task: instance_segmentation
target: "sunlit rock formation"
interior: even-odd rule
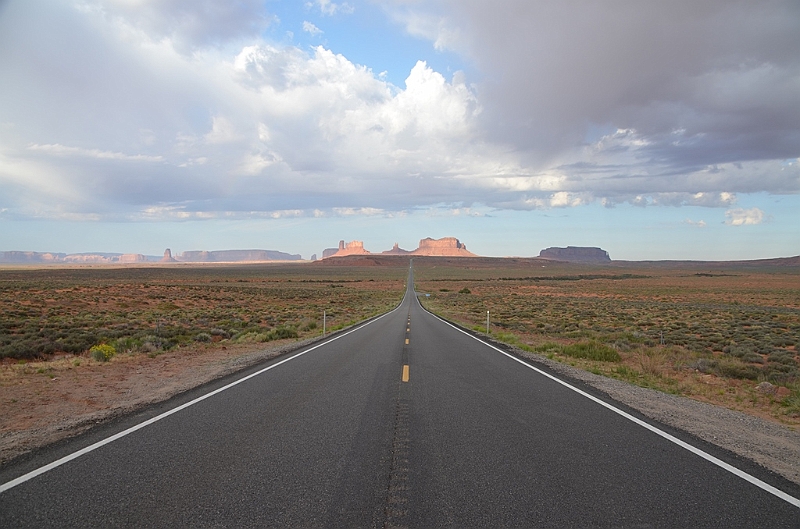
[[[420,240],[419,247],[411,253],[414,255],[424,256],[473,257],[477,257],[477,255],[472,253],[467,250],[466,245],[462,244],[456,237],[445,237],[440,239],[427,238]]]

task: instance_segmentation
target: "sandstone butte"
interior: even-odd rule
[[[416,250],[410,251],[400,248],[396,242],[392,249],[380,253],[384,255],[440,256],[449,257],[478,257],[477,255],[469,252],[464,244],[454,237],[446,237],[439,239],[427,238],[420,240],[419,246]],[[372,255],[372,253],[365,249],[362,241],[352,241],[347,243],[340,241],[338,249],[326,249],[323,253],[323,259],[333,257],[340,257],[352,255]]]

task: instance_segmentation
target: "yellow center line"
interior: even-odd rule
[[[407,364],[403,366],[402,378],[402,382],[408,382],[409,380],[409,364],[408,366]]]
[[[409,344],[409,340],[407,337],[405,340],[405,344],[407,345]]]

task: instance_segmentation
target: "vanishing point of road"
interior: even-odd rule
[[[800,527],[800,488],[752,463],[678,431],[651,421],[577,382],[556,378],[542,367],[513,357],[424,311],[413,292],[413,272],[403,301],[394,311],[311,346],[214,383],[14,461],[0,470],[0,528],[50,527],[527,527]]]

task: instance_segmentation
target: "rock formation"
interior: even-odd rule
[[[147,262],[147,257],[142,254],[123,254],[119,256],[118,261],[120,263],[136,263]]]
[[[608,252],[600,248],[594,247],[577,247],[569,246],[565,248],[552,247],[542,250],[539,255],[540,258],[572,262],[607,262],[611,261]]]
[[[112,263],[117,260],[119,256],[111,256],[104,254],[97,254],[84,253],[80,254],[72,254],[66,255],[63,259],[64,262],[73,263]]]
[[[328,248],[323,250],[322,255],[322,259],[323,259],[334,256],[339,250],[339,248]]]
[[[363,241],[352,241],[347,243],[343,240],[340,240],[338,249],[332,254],[326,255],[330,251],[326,249],[323,253],[323,258],[330,257],[339,257],[351,255],[370,255],[370,252],[364,249]]]
[[[382,254],[391,255],[406,255],[411,253],[412,252],[401,248],[400,248],[398,243],[395,243],[392,249],[382,252]]]
[[[301,255],[269,250],[224,250],[222,251],[186,251],[177,256],[176,260],[182,262],[252,262],[275,261],[289,261],[302,260]]]
[[[478,256],[468,251],[465,245],[461,243],[456,237],[446,237],[438,239],[427,238],[420,240],[419,247],[411,253],[412,255],[427,256],[469,257],[476,257]]]
[[[0,253],[0,262],[7,263],[44,263],[57,262],[63,260],[66,254],[60,253],[44,253],[28,251],[4,251]]]
[[[398,243],[395,243],[392,249],[387,251],[381,252],[381,255],[405,255],[428,256],[465,257],[477,257],[476,255],[468,251],[465,245],[461,243],[457,238],[451,237],[446,237],[441,239],[426,238],[421,240],[418,248],[413,251],[408,251],[400,248]],[[322,258],[325,259],[331,257],[341,257],[351,255],[372,255],[370,251],[365,250],[361,241],[354,241],[347,243],[340,241],[338,249],[327,249],[323,251]]]
[[[168,248],[164,250],[164,254],[160,262],[176,262],[176,261],[173,257],[171,251],[172,250]]]

